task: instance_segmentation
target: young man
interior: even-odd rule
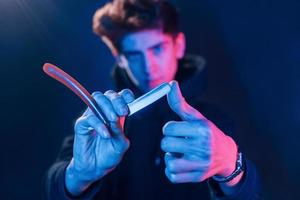
[[[197,96],[190,94],[188,90],[182,92],[191,98],[187,100],[182,96],[180,88],[192,83],[194,77],[198,76],[203,66],[197,57],[185,57],[185,38],[183,33],[179,31],[177,11],[168,1],[143,0],[137,1],[116,0],[100,8],[94,15],[94,31],[109,47],[117,62],[113,75],[119,93],[111,90],[104,93],[98,92],[92,94],[106,116],[110,126],[109,130],[88,108],[76,122],[74,136],[67,138],[57,161],[47,172],[46,185],[46,196],[50,199],[180,199],[208,199],[209,197],[227,199],[259,199],[259,181],[254,167],[239,150],[234,140],[223,132],[231,133],[226,120],[213,109],[206,105],[197,102]],[[127,104],[134,100],[134,94],[137,96],[148,91],[161,83],[171,81],[171,90],[167,97],[167,101],[163,99],[134,115],[129,118]],[[202,183],[207,179],[209,184]]]

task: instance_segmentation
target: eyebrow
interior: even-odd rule
[[[169,42],[165,40],[166,41],[161,41],[147,48],[148,49],[153,49],[160,46],[165,44]],[[122,52],[124,53],[122,54],[130,54],[128,55],[133,54],[138,54],[141,52],[137,50],[128,50],[130,51],[126,50]]]
[[[149,47],[146,49],[153,49],[157,47],[161,46],[167,43],[167,41],[162,41]]]

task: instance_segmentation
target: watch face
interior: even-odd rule
[[[237,158],[238,156],[236,164],[236,170],[235,171],[239,170],[240,169],[244,169],[244,164],[243,160],[244,162],[243,157],[241,152],[239,152]]]

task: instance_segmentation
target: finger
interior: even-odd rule
[[[177,153],[183,153],[183,154],[195,151],[197,150],[194,146],[193,141],[189,138],[168,137],[167,137],[164,137],[161,142],[161,149],[166,152]]]
[[[100,135],[104,138],[106,138],[110,137],[110,136],[109,132],[103,122],[98,119],[95,115],[92,114],[88,116],[84,116],[78,119],[75,124],[75,134],[82,135],[90,134],[92,130],[94,130]]]
[[[166,153],[164,158],[166,167],[172,173],[183,173],[197,171],[207,171],[209,167],[209,166],[208,162],[204,161],[203,163],[201,160],[189,160],[184,157],[178,158],[171,155],[173,154],[170,154]]]
[[[129,111],[127,104],[124,99],[121,95],[111,90],[108,91],[104,93],[106,94],[104,94],[111,102],[113,106],[116,113],[120,116],[124,116],[128,115]]]
[[[100,92],[94,92],[93,95],[94,98],[98,104],[100,108],[103,112],[109,122],[108,122],[109,124],[114,123],[116,123],[118,121],[118,117],[111,102],[105,95]]]
[[[191,172],[183,173],[171,173],[166,167],[165,172],[165,173],[168,179],[173,183],[178,183],[199,182],[203,181],[202,175],[204,174],[200,171]]]
[[[168,102],[172,110],[183,120],[188,120],[186,121],[201,119],[205,119],[205,117],[198,111],[188,104],[182,95],[182,94],[177,81],[170,81],[171,89],[167,96]]]
[[[125,99],[126,104],[131,103],[135,98],[133,92],[129,89],[124,89],[118,93],[123,97],[124,101]]]
[[[89,132],[93,133],[95,132],[99,134],[103,137],[105,138],[109,138],[110,134],[109,131],[107,132],[105,132],[109,129],[107,129],[106,125],[102,124],[104,123],[96,117],[93,111],[88,107],[87,108],[83,113],[81,117],[76,121],[75,126],[76,127],[77,122],[81,122],[78,124],[82,123],[81,125],[85,126],[86,127],[82,127],[84,132]],[[97,132],[94,127],[92,126],[97,127],[102,126],[104,131],[104,133],[99,133],[99,129]],[[93,116],[97,118],[90,121],[92,121],[91,123],[95,125],[91,126],[93,125],[89,124],[88,120],[87,120],[89,116]],[[83,124],[81,121],[83,120]],[[104,128],[105,126],[105,130]]]
[[[88,107],[84,110],[84,111],[82,115],[80,116],[83,117],[84,117],[93,113],[91,109]]]
[[[208,123],[205,121],[207,120],[199,120],[195,121],[170,121],[166,123],[163,127],[163,134],[167,136],[186,137],[194,137],[205,136],[209,134],[209,130]]]

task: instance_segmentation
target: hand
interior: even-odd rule
[[[93,182],[100,179],[112,170],[118,165],[127,149],[129,148],[129,142],[123,132],[124,118],[129,112],[127,105],[130,102],[134,100],[133,93],[129,90],[123,90],[119,93],[112,91],[108,91],[104,94],[97,92],[93,93],[94,98],[105,115],[109,122],[110,130],[106,127],[102,121],[97,118],[89,108],[84,113],[81,117],[79,117],[75,124],[75,134],[73,150],[73,157],[67,168],[65,177],[66,181],[66,187],[71,194],[78,195],[88,187]]]
[[[171,84],[171,90],[168,96],[168,102],[172,110],[179,115],[183,121],[171,121],[165,124],[163,128],[164,137],[161,142],[161,149],[166,152],[165,157],[165,162],[166,166],[165,173],[169,180],[174,183],[193,182],[200,182],[214,175],[225,176],[223,177],[230,175],[235,169],[235,165],[237,157],[237,146],[233,140],[219,129],[212,122],[208,120],[198,111],[189,105],[182,96],[177,82],[173,81]]]

